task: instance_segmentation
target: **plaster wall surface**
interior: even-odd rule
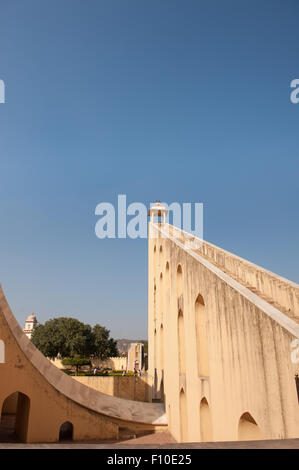
[[[125,357],[111,357],[105,360],[98,359],[96,358],[92,359],[92,366],[94,367],[101,368],[99,367],[106,368],[110,368],[114,370],[126,370],[127,368],[127,358]]]
[[[130,400],[142,401],[143,402],[148,402],[150,393],[149,389],[147,376],[143,377],[124,377],[120,376],[102,377],[101,376],[91,377],[78,376],[73,378],[79,382],[87,386],[106,394]]]
[[[170,432],[178,442],[201,442],[207,436],[214,441],[229,441],[247,439],[282,439],[299,437],[299,408],[294,375],[299,372],[298,364],[291,362],[291,342],[299,336],[298,313],[298,285],[218,248],[198,239],[198,248],[190,243],[194,237],[170,226],[165,231],[166,225],[150,223],[149,231],[156,234],[156,238],[149,237],[148,280],[148,293],[149,376],[152,384],[152,399],[165,401]]]

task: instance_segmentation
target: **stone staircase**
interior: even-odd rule
[[[228,275],[233,279],[248,289],[255,294],[280,311],[299,324],[299,317],[294,315],[295,314],[291,310],[286,308],[274,300],[270,297],[266,295],[256,288],[247,282],[244,282],[241,278],[236,276],[232,273],[222,267],[220,268],[224,273]],[[208,257],[198,250],[195,250],[198,254],[211,263],[219,268],[219,266]]]
[[[275,308],[299,324],[299,311],[295,316],[295,311],[290,308],[287,308],[275,299],[263,292],[254,285],[238,276],[236,272],[237,270],[233,271],[224,266],[225,262],[224,261],[221,265],[215,261],[215,257],[220,256],[224,258],[231,256],[233,260],[239,262],[239,267],[245,271],[251,269],[252,269],[252,264],[245,261],[233,254],[224,251],[204,241],[197,240],[202,242],[202,246],[198,249],[191,247],[192,252],[193,251],[212,264],[243,286]],[[181,243],[190,248],[190,242],[194,242],[195,237],[175,227],[168,225],[169,235],[174,237]],[[299,290],[294,287],[294,282],[291,287],[286,279],[285,283],[280,277],[274,278],[274,274],[265,271],[257,265],[255,268],[260,273],[265,272],[265,276],[273,278],[276,286],[282,289],[295,291],[296,298],[299,299]],[[207,254],[212,252],[213,256]]]

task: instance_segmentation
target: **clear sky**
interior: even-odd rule
[[[94,234],[96,205],[103,201],[115,203],[119,194],[127,194],[128,203],[136,201],[148,204],[154,200],[204,203],[204,237],[209,241],[295,281],[299,281],[298,247],[299,237],[298,202],[299,106],[290,102],[290,81],[299,77],[299,2],[295,0],[80,0],[0,0],[0,77],[6,84],[6,104],[0,104],[0,280],[9,302],[20,324],[33,310],[41,323],[54,316],[68,315],[92,324],[99,323],[109,327],[114,337],[142,338],[147,335],[147,240],[99,240]]]

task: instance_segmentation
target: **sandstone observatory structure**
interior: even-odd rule
[[[299,296],[298,285],[170,225],[165,223],[165,210],[149,210],[151,217],[149,228],[151,235],[148,242],[148,292],[149,373],[151,380],[153,401],[165,401],[169,430],[178,442],[224,441],[262,439],[278,439],[299,437],[299,407],[295,376],[299,371],[299,353],[295,361],[291,359],[292,346],[299,336]],[[161,216],[164,220],[160,223],[154,223],[154,216]]]
[[[55,442],[64,438],[76,440],[105,439],[118,440],[121,429],[128,429],[133,432],[154,432],[168,429],[178,442],[228,441],[241,440],[299,438],[299,380],[294,379],[299,372],[299,296],[298,285],[166,223],[166,211],[161,204],[156,204],[156,209],[150,208],[151,221],[149,225],[148,256],[148,274],[149,396],[152,404],[109,396],[85,385],[63,373],[38,351],[24,333],[14,317],[0,286],[0,409],[4,417],[15,416],[15,432],[22,442]],[[154,223],[154,216],[162,217],[162,222]]]
[[[153,432],[163,430],[167,427],[163,404],[145,403],[113,397],[97,391],[78,382],[61,371],[39,352],[27,337],[14,317],[0,286],[0,409],[4,417],[15,416],[15,430],[19,440],[30,443],[39,442],[56,442],[65,435],[69,439],[77,440],[104,439],[111,439],[118,440],[120,429],[128,429],[137,433],[148,431]]]

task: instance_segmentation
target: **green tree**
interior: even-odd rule
[[[34,345],[47,357],[54,358],[59,354],[63,358],[85,358],[93,355],[101,359],[106,359],[113,356],[118,356],[117,342],[112,338],[110,338],[110,331],[106,328],[97,324],[92,329],[90,325],[85,324],[74,318],[61,317],[47,321],[44,325],[38,325],[34,331],[31,339]]]
[[[76,368],[76,375],[78,375],[79,369],[82,366],[87,365],[91,366],[91,361],[87,358],[82,358],[78,356],[74,356],[76,357],[66,358],[62,360],[62,364],[68,366],[66,365],[75,366]]]
[[[63,357],[73,357],[78,356],[82,357],[89,356],[94,353],[94,337],[91,326],[85,324],[74,318],[61,317],[47,321],[44,325],[39,325],[34,331],[31,339],[33,343],[45,356],[53,358],[59,354]]]
[[[103,360],[109,357],[114,357],[119,355],[117,347],[117,342],[112,338],[110,338],[110,331],[106,328],[98,324],[93,327],[92,331],[94,338],[94,355],[99,358]]]

